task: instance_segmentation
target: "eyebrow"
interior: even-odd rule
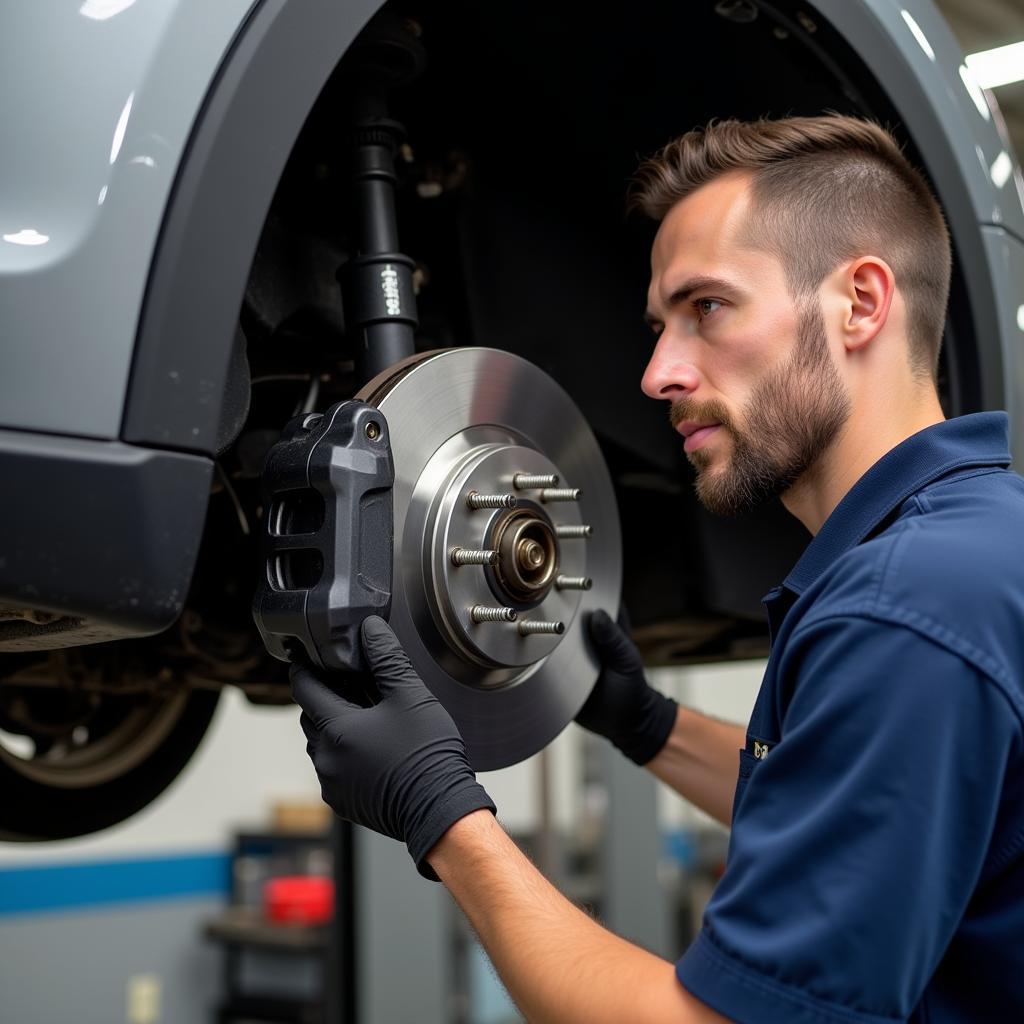
[[[668,309],[686,301],[695,291],[707,289],[736,293],[741,291],[734,284],[723,279],[704,275],[698,275],[688,279],[675,289],[669,297],[666,305]],[[662,322],[650,309],[646,309],[643,315],[644,322],[649,326]]]

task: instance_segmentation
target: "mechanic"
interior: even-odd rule
[[[870,121],[833,115],[754,122],[723,121],[686,133],[639,168],[631,203],[661,222],[653,245],[647,318],[658,339],[641,385],[648,396],[665,401],[694,468],[699,499],[712,511],[732,514],[776,494],[814,537],[790,575],[765,598],[773,648],[747,730],[681,708],[648,686],[637,649],[607,613],[595,613],[588,627],[603,670],[577,720],[732,829],[726,869],[707,907],[701,933],[675,966],[607,932],[554,889],[508,838],[469,766],[456,725],[416,675],[388,625],[367,618],[361,636],[380,700],[370,707],[345,699],[347,679],[293,668],[293,690],[325,799],[339,815],[406,842],[422,874],[442,880],[469,917],[512,997],[530,1021],[587,1022],[936,1022],[1024,1020],[1024,480],[1009,470],[1008,419],[1001,411],[944,419],[934,384],[950,278],[950,242],[938,204],[889,133]]]

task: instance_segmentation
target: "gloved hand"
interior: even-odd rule
[[[591,614],[588,624],[590,636],[602,665],[602,670],[589,697],[574,720],[589,730],[607,738],[621,751],[637,764],[642,765],[651,760],[665,745],[676,719],[677,703],[654,689],[647,682],[639,652],[625,631],[602,609]]]
[[[393,632],[381,618],[372,615],[363,622],[360,633],[364,652],[381,699],[369,708],[339,695],[334,689],[360,682],[342,673],[329,673],[294,664],[291,669],[292,693],[303,712],[300,720],[325,801],[339,816],[406,843],[421,875],[438,880],[424,857],[453,823],[477,808],[497,809],[469,766],[464,743],[452,718],[416,674]]]

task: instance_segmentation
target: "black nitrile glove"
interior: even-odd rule
[[[304,709],[300,721],[308,741],[307,749],[319,777],[323,799],[341,817],[406,843],[420,873],[434,880],[438,878],[424,858],[453,822],[477,809],[497,810],[468,763],[464,743],[452,718],[416,674],[393,632],[381,618],[372,615],[361,624],[363,651],[381,699],[369,708],[337,694],[332,687],[349,687],[358,694],[360,680],[341,673],[328,673],[293,664],[291,672],[293,698]]]
[[[639,652],[625,631],[602,609],[591,614],[588,625],[591,638],[602,665],[602,670],[589,697],[574,720],[589,730],[607,738],[621,751],[638,765],[646,764],[661,750],[670,735],[676,719],[677,703],[652,688],[647,682]]]

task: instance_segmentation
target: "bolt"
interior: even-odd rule
[[[518,630],[521,636],[525,636],[539,634],[544,634],[563,635],[565,628],[564,623],[538,620],[523,620],[518,623]]]
[[[366,437],[373,442],[381,436],[381,426],[376,422],[371,420],[367,422],[364,429]]]
[[[563,502],[576,501],[579,499],[581,492],[580,488],[545,488],[540,490],[540,500],[543,502]]]
[[[458,566],[467,565],[493,565],[497,563],[500,554],[495,550],[481,550],[454,548],[451,552],[451,559],[454,565]]]
[[[471,509],[504,508],[515,508],[519,500],[512,494],[480,494],[475,491],[471,491],[466,498],[467,504]]]
[[[591,525],[560,525],[556,527],[556,536],[561,539],[582,539],[590,537],[593,533],[593,529]]]
[[[517,613],[514,609],[507,607],[493,607],[477,605],[471,607],[470,614],[473,623],[494,622],[514,622],[517,618]]]
[[[560,590],[580,590],[589,591],[592,586],[592,579],[588,577],[573,577],[560,575],[556,577],[555,584],[556,588]]]
[[[559,482],[559,476],[555,474],[545,475],[541,475],[521,473],[516,473],[513,477],[513,484],[516,489],[535,489],[547,487],[556,487]]]

